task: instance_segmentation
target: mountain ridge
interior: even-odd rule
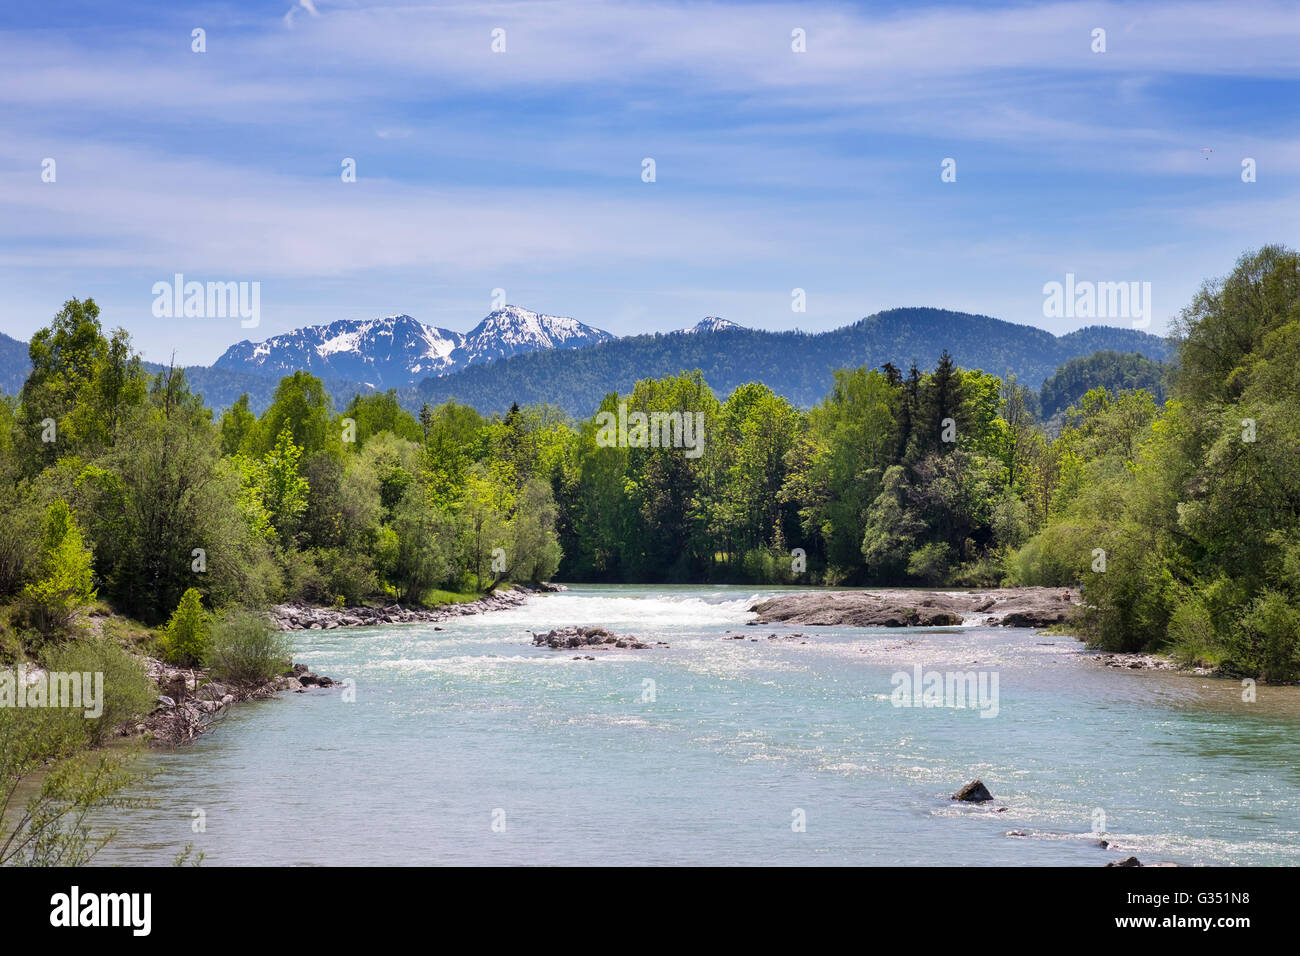
[[[231,346],[213,363],[212,368],[279,377],[302,369],[320,377],[356,380],[377,389],[413,385],[425,376],[446,374],[468,366],[539,349],[572,349],[614,338],[608,333],[568,317],[552,316],[509,305],[491,312],[466,334],[424,324],[404,312],[375,319],[347,319],[296,329],[256,342],[247,339]]]
[[[317,360],[308,362],[305,369],[321,378],[339,409],[356,394],[393,387],[409,410],[453,399],[489,413],[506,410],[512,402],[555,404],[576,415],[589,415],[609,391],[628,392],[637,379],[700,369],[708,383],[723,396],[745,381],[761,381],[798,406],[809,407],[829,391],[834,368],[893,363],[905,370],[911,361],[928,370],[946,347],[959,365],[1004,376],[1011,373],[1034,390],[1068,361],[1103,350],[1142,354],[1155,361],[1168,361],[1174,352],[1168,341],[1138,330],[1094,325],[1059,336],[1041,329],[984,316],[927,307],[885,310],[836,329],[820,332],[758,330],[712,316],[691,328],[621,337],[602,332],[602,340],[578,348],[568,326],[554,326],[550,347],[522,351],[521,340],[497,342],[497,354],[467,352],[465,341],[477,331],[489,332],[495,311],[464,335],[434,328],[403,314],[372,320],[345,320],[307,329],[333,330],[307,345]],[[387,360],[396,344],[415,341],[432,369],[434,358],[462,349],[465,367],[393,386],[373,380],[373,364],[350,366],[321,361],[317,348],[323,346],[326,355],[352,354],[351,334],[361,334],[366,324],[386,346],[377,356]],[[247,391],[254,411],[268,406],[280,377],[304,366],[254,371],[219,362],[185,369],[191,385],[214,409],[223,409]],[[28,371],[26,344],[0,333],[0,390],[16,394]],[[579,331],[593,328],[569,319]],[[146,362],[152,373],[163,366]]]
[[[590,415],[609,391],[628,392],[636,380],[699,369],[710,386],[722,396],[747,381],[760,381],[798,406],[810,407],[828,393],[835,368],[863,366],[878,367],[890,361],[904,370],[914,360],[923,371],[931,368],[946,349],[960,366],[1006,377],[1014,373],[1020,383],[1035,390],[1065,362],[1102,350],[1139,353],[1159,361],[1168,361],[1174,353],[1167,340],[1138,330],[1107,326],[1090,326],[1059,336],[1038,328],[980,315],[922,307],[886,310],[826,332],[772,331],[735,327],[684,334],[687,330],[623,337],[564,354],[537,352],[423,381],[398,395],[409,408],[451,399],[475,406],[481,413],[504,411],[511,404],[555,404],[578,416]]]

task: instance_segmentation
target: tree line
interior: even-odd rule
[[[416,604],[484,592],[506,581],[719,582],[959,586],[1035,584],[1083,588],[1084,606],[1076,626],[1100,647],[1127,650],[1164,647],[1232,673],[1290,680],[1300,666],[1300,427],[1295,423],[1300,347],[1300,271],[1294,251],[1269,246],[1241,258],[1230,277],[1207,283],[1176,323],[1177,360],[1168,370],[1112,352],[1069,367],[1052,388],[1084,393],[1043,427],[1040,398],[1013,380],[961,367],[945,352],[932,368],[858,368],[835,371],[824,399],[805,411],[756,382],[718,398],[698,371],[639,381],[627,395],[607,394],[598,412],[702,415],[704,451],[689,455],[669,444],[600,441],[599,415],[576,421],[552,406],[518,406],[491,418],[452,400],[410,414],[393,393],[359,396],[337,410],[319,379],[301,371],[281,380],[266,411],[254,415],[246,396],[216,416],[175,369],[148,376],[124,331],[102,332],[94,302],[73,300],[30,343],[32,372],[18,395],[0,404],[0,594],[27,608],[23,620],[39,632],[92,595],[149,624],[168,620],[191,588],[204,607],[257,606],[287,598],[342,605],[393,599]]]

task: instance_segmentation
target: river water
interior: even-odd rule
[[[354,681],[355,701],[326,689],[238,706],[217,729],[183,750],[148,755],[156,774],[133,794],[154,804],[110,813],[119,835],[96,859],[101,864],[167,863],[188,842],[214,865],[527,864],[818,864],[1097,865],[1126,856],[1188,864],[1300,864],[1300,687],[1262,687],[1248,704],[1238,682],[1101,667],[1075,640],[1018,629],[971,627],[924,630],[747,626],[747,607],[762,588],[585,587],[535,598],[525,607],[428,625],[299,632],[296,658],[321,674]],[[956,706],[894,706],[895,673],[915,674],[960,671],[996,678],[997,696]],[[527,632],[569,624],[597,624],[671,646],[637,651],[556,651],[532,646]],[[957,804],[948,795],[979,776],[996,798],[983,805]]]

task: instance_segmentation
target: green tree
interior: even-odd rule
[[[160,643],[165,657],[170,663],[189,667],[198,666],[206,659],[209,645],[210,616],[202,606],[200,592],[195,588],[190,588],[185,591],[165,628]]]
[[[76,609],[94,601],[97,593],[93,585],[93,551],[84,544],[81,532],[65,501],[59,500],[51,504],[46,513],[36,581],[26,586],[24,593],[37,626],[47,632],[66,624]]]
[[[397,539],[397,551],[393,571],[399,593],[406,603],[422,603],[425,593],[434,586],[449,579],[453,572],[455,531],[449,515],[432,507],[422,486],[416,484],[409,487],[395,511],[392,527]]]
[[[286,543],[292,542],[300,524],[300,520],[307,508],[310,490],[308,481],[299,474],[299,464],[303,450],[296,444],[290,427],[286,424],[281,430],[274,445],[261,460],[259,474],[262,501],[281,540]]]

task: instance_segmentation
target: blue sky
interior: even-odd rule
[[[1300,204],[1300,7],[1276,3],[824,4],[624,2],[384,3],[283,0],[218,4],[50,2],[0,10],[0,331],[26,339],[70,296],[94,296],[107,326],[126,326],[147,358],[208,364],[231,343],[309,324],[403,312],[463,332],[489,311],[496,287],[515,305],[576,318],[619,334],[682,328],[711,313],[760,328],[830,329],[888,307],[930,304],[1068,332],[1089,320],[1043,317],[1043,284],[1065,278],[1151,282],[1156,333],[1206,278],[1226,273],[1239,253],[1273,241],[1295,246]],[[246,331],[236,319],[154,319],[152,285],[179,272],[199,281],[260,281],[261,326]],[[806,289],[807,312],[791,312],[791,289]],[[941,161],[956,159],[957,182],[940,182]],[[356,159],[358,182],[341,182],[341,162]],[[1256,160],[1257,182],[1241,182],[1242,158]],[[192,29],[206,30],[206,53],[191,52]],[[656,182],[641,181],[643,158],[656,160]],[[56,182],[41,182],[43,159],[56,160]],[[506,52],[491,52],[493,29],[505,29]],[[1106,29],[1106,53],[1091,52],[1096,27]],[[806,31],[806,53],[791,51],[793,29]]]

